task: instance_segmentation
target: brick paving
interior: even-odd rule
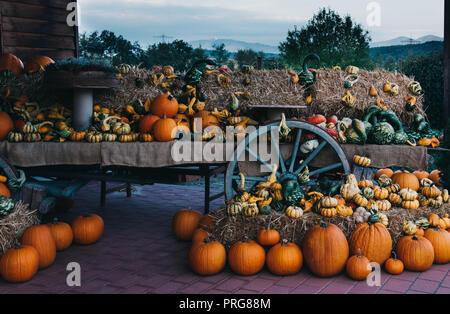
[[[132,198],[126,198],[125,193],[116,193],[108,195],[106,209],[99,208],[99,184],[91,183],[78,193],[75,205],[70,212],[60,215],[61,220],[69,221],[79,214],[99,213],[105,221],[105,231],[101,240],[96,244],[89,246],[72,245],[68,250],[58,253],[55,263],[48,268],[39,271],[30,282],[19,284],[10,284],[0,279],[0,294],[11,293],[115,293],[128,294],[143,293],[230,294],[345,294],[388,294],[397,293],[420,294],[427,293],[450,294],[450,265],[434,265],[431,270],[424,273],[405,272],[398,276],[391,276],[383,272],[380,287],[370,287],[364,282],[354,282],[343,274],[333,278],[325,279],[315,277],[304,267],[301,272],[293,276],[281,277],[272,275],[265,269],[257,275],[246,277],[234,275],[228,267],[222,273],[208,277],[197,276],[189,270],[187,258],[189,243],[178,242],[171,234],[171,218],[177,210],[188,206],[201,210],[203,202],[203,190],[195,187],[158,185],[142,187],[138,187]],[[78,262],[81,267],[81,287],[70,287],[66,285],[67,265],[71,262]],[[212,208],[218,208],[223,204],[223,199],[212,202]]]

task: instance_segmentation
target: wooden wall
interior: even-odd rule
[[[32,57],[38,55],[43,55],[51,57],[55,60],[59,60],[78,56],[78,27],[69,27],[66,22],[66,18],[70,12],[66,10],[68,3],[77,1],[75,0],[0,0],[0,53],[11,53],[17,56],[25,62]]]
[[[444,113],[444,117],[446,118],[445,122],[447,122],[450,117],[450,3],[447,1],[445,1],[445,6],[444,39],[445,43],[444,44],[444,67],[445,65],[444,74]],[[450,136],[449,134],[445,136]]]

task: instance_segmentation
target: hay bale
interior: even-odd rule
[[[14,210],[11,214],[4,218],[0,220],[0,256],[5,252],[16,245],[20,244],[20,239],[24,231],[29,227],[40,222],[39,221],[37,210],[33,211],[29,211],[29,206],[20,201],[16,205]]]
[[[271,215],[267,216],[246,217],[242,216],[230,217],[226,215],[226,210],[222,208],[211,214],[215,219],[216,223],[212,233],[212,238],[222,243],[228,250],[235,242],[244,240],[246,236],[250,239],[255,239],[259,230],[269,227],[279,231],[281,239],[286,239],[299,245],[301,244],[306,233],[311,227],[325,221],[337,225],[344,233],[349,241],[357,225],[353,217],[337,217],[327,218],[311,212],[306,213],[299,219],[292,219],[283,214],[275,213]],[[402,230],[402,225],[405,220],[410,220],[414,221],[420,217],[428,217],[432,212],[442,216],[446,213],[450,213],[450,205],[448,204],[439,209],[423,208],[419,210],[408,210],[400,208],[395,208],[384,213],[389,217],[389,224],[388,229],[391,235],[395,247],[399,239],[403,237]]]

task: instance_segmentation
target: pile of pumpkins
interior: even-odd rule
[[[40,269],[46,268],[54,263],[56,256],[56,252],[65,250],[71,246],[72,242],[82,245],[89,245],[98,241],[103,233],[104,227],[104,223],[101,217],[93,214],[76,217],[70,225],[55,219],[52,223],[32,226],[26,229],[21,238],[21,245],[15,248],[10,249],[4,253],[0,260],[0,274],[6,281],[14,283],[24,282],[30,280],[36,273]]]
[[[320,277],[331,277],[340,273],[345,269],[349,277],[355,280],[365,280],[372,271],[371,262],[375,262],[384,266],[387,272],[394,275],[401,274],[405,269],[422,272],[427,270],[434,264],[445,264],[450,262],[450,232],[436,227],[430,227],[421,235],[409,235],[401,238],[397,245],[396,252],[392,252],[392,239],[386,227],[380,223],[377,215],[372,214],[369,220],[358,225],[354,231],[349,242],[344,234],[336,225],[325,222],[312,227],[307,231],[301,246],[284,239],[280,239],[279,231],[269,228],[260,230],[255,240],[247,239],[234,243],[227,253],[225,247],[220,243],[211,239],[211,231],[215,224],[213,216],[202,216],[200,212],[193,210],[180,210],[174,216],[172,222],[172,228],[177,239],[184,241],[193,241],[189,254],[189,265],[194,272],[203,276],[213,275],[222,271],[227,263],[235,274],[247,276],[253,275],[261,271],[265,264],[272,274],[283,276],[295,274],[301,270],[304,260],[312,273]]]
[[[46,56],[36,56],[27,61],[25,64],[16,56],[12,54],[8,53],[0,55],[0,73],[3,75],[14,75],[18,76],[24,74],[30,74],[42,71],[44,71],[46,66],[50,64],[55,63],[52,59]]]

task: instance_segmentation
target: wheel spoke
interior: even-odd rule
[[[267,177],[245,177],[246,182],[248,181],[261,182],[265,182],[267,179]],[[231,177],[236,180],[240,180],[240,176],[238,176],[235,175]]]
[[[291,157],[289,172],[293,172],[294,168],[294,166],[298,151],[301,138],[302,134],[302,129],[298,129],[297,138],[296,136],[295,144],[293,149],[293,153]]]
[[[318,169],[310,172],[310,176],[311,176],[327,172],[328,171],[338,168],[342,166],[343,166],[342,161],[341,163],[337,163],[329,166]]]
[[[255,153],[248,147],[246,147],[246,151],[250,152],[248,153],[250,154],[257,159],[258,163],[259,162],[272,171],[273,170],[272,166],[263,160]]]
[[[327,141],[324,140],[308,157],[293,174],[298,175],[318,154],[327,144]]]
[[[274,129],[276,128],[272,128],[271,130],[272,136],[272,142],[279,157],[281,168],[281,172],[284,173],[286,172],[286,167],[282,156],[281,153],[280,149],[279,144],[278,142],[273,140],[274,138]],[[277,130],[276,130],[277,132],[279,131]]]

